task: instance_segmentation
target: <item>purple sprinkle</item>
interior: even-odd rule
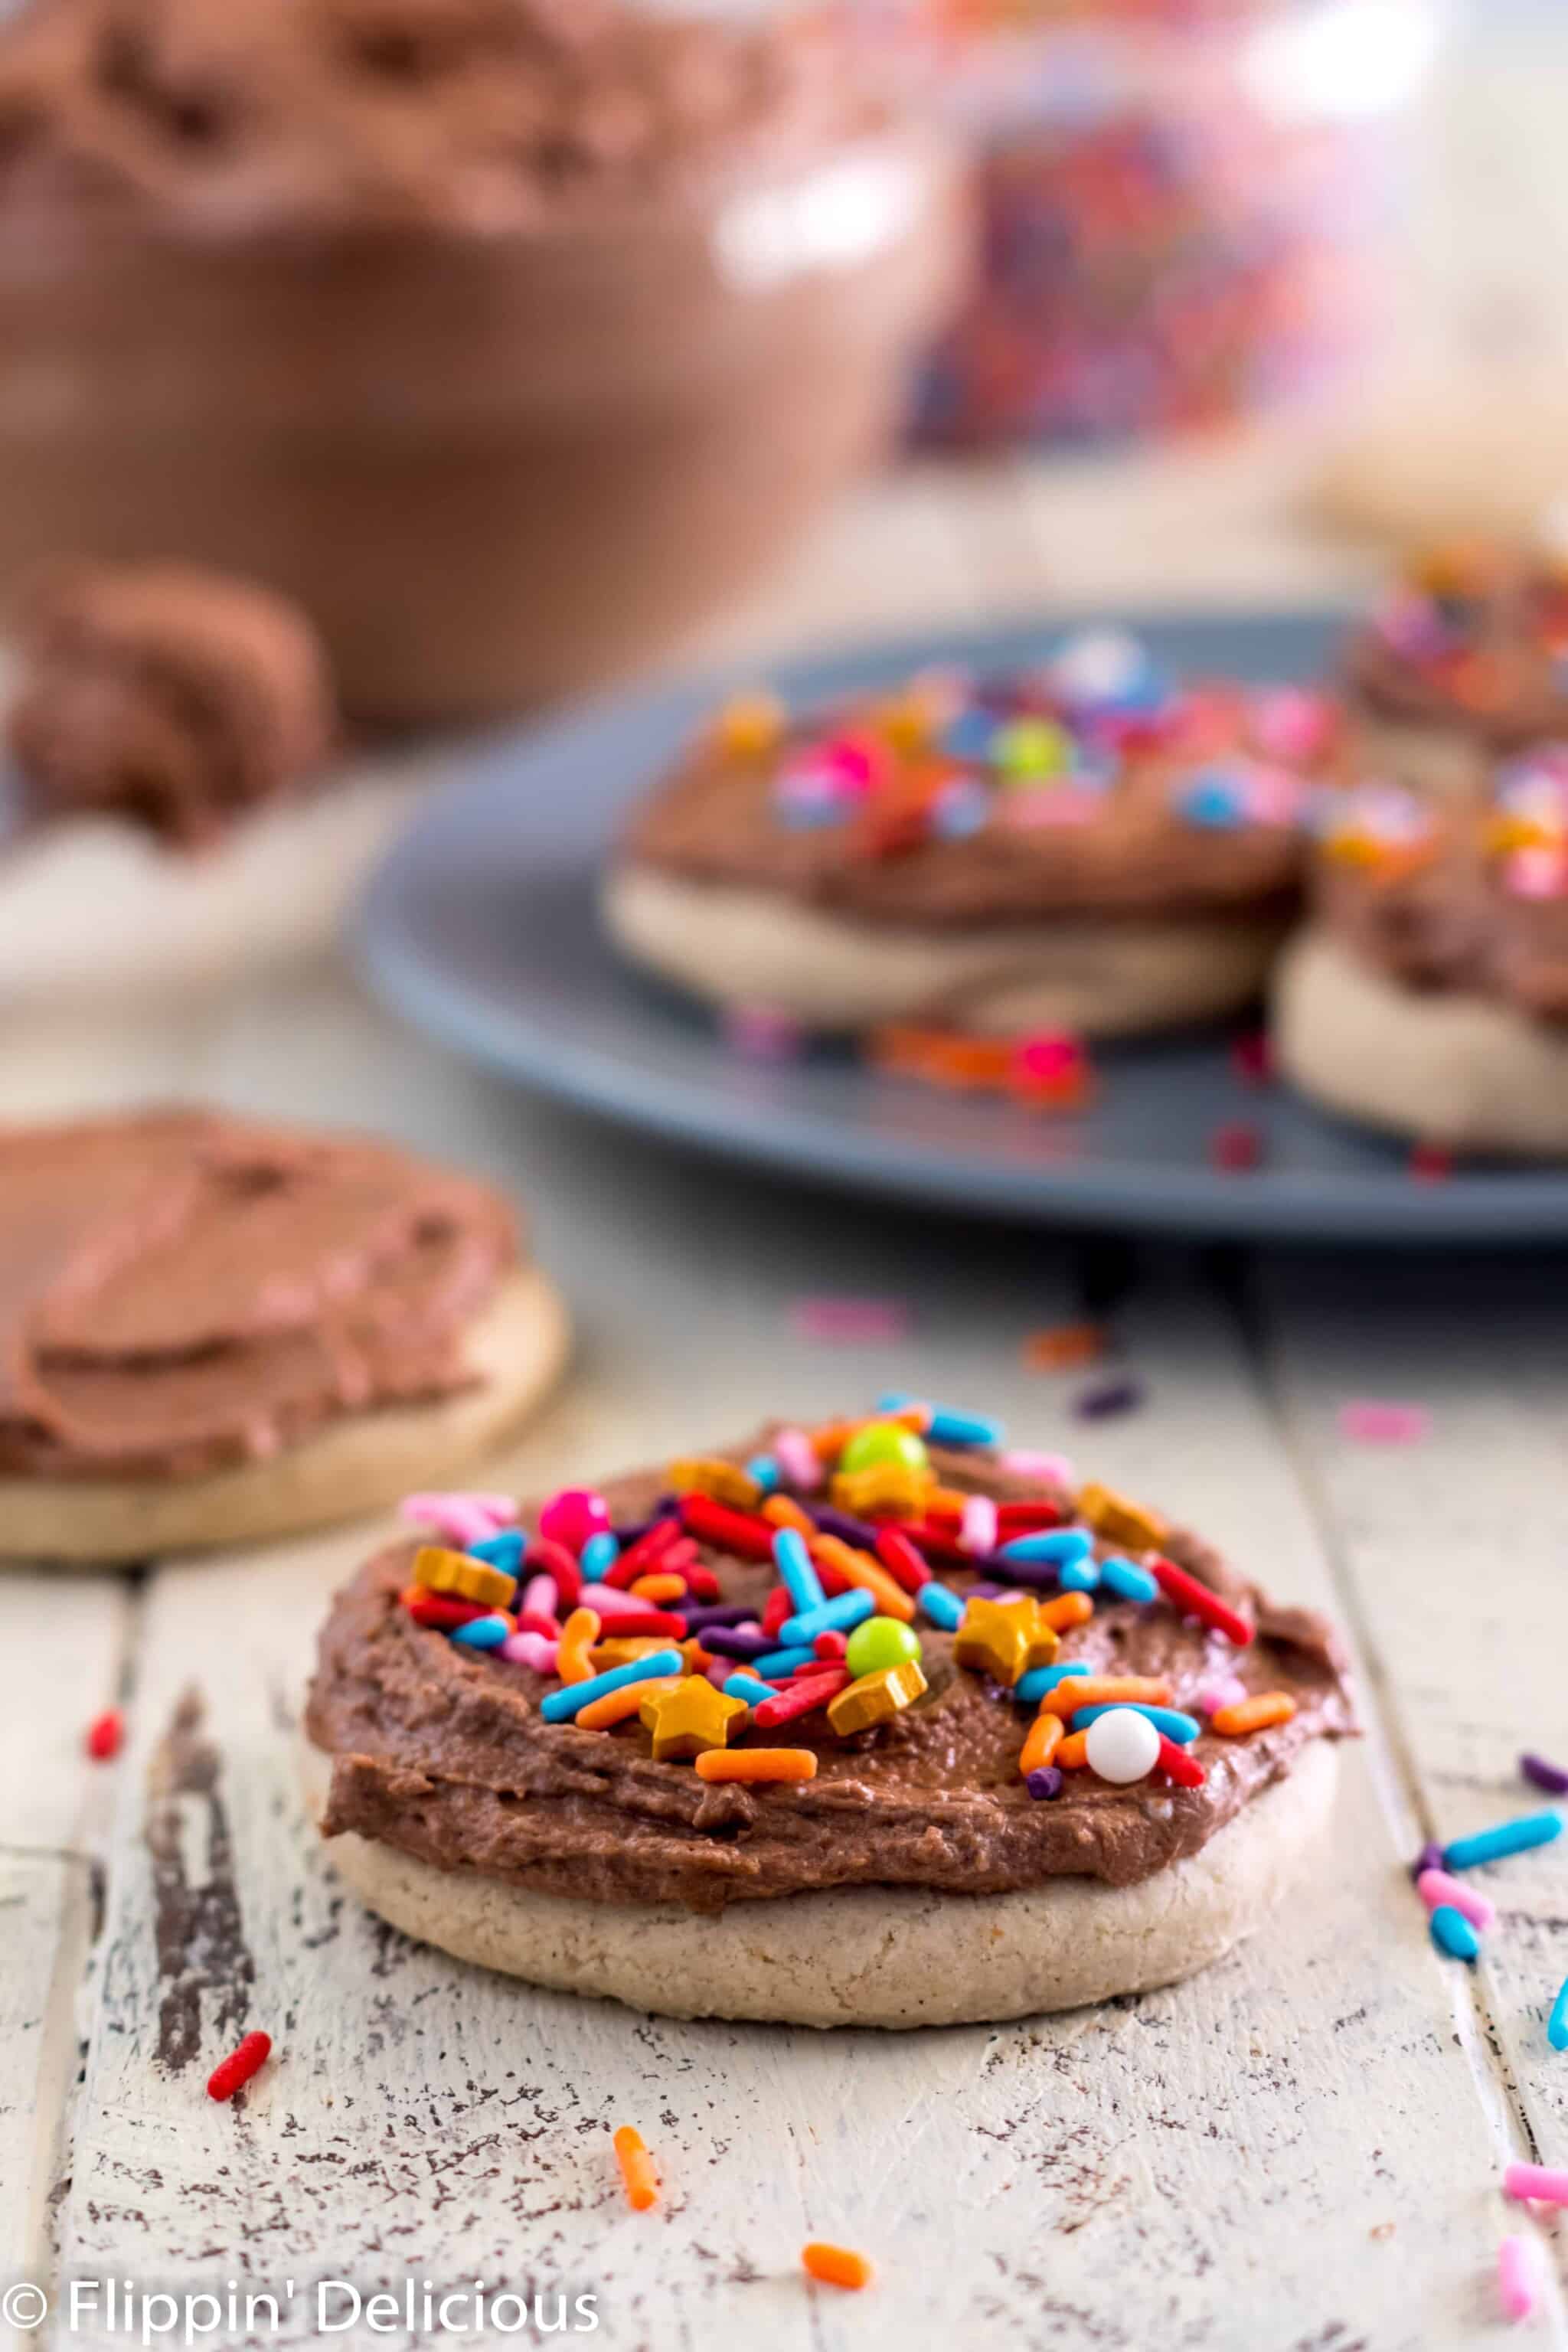
[[[779,1646],[775,1637],[760,1632],[752,1633],[733,1628],[715,1627],[703,1634],[703,1647],[718,1654],[745,1662],[752,1662]]]
[[[964,1598],[995,1599],[1008,1588],[993,1581],[985,1580],[976,1582],[970,1587]]]
[[[1145,1392],[1141,1382],[1131,1379],[1123,1379],[1084,1391],[1076,1398],[1072,1409],[1076,1417],[1085,1420],[1097,1420],[1111,1417],[1134,1410],[1142,1403]]]
[[[875,1551],[878,1530],[868,1523],[826,1505],[816,1503],[809,1498],[802,1498],[801,1506],[821,1530],[859,1549]]]
[[[733,1627],[755,1618],[756,1612],[752,1605],[742,1603],[683,1604],[680,1612],[686,1620],[689,1631],[694,1633],[714,1627]]]
[[[1058,1795],[1063,1786],[1064,1775],[1060,1769],[1053,1766],[1037,1767],[1026,1775],[1025,1784],[1031,1798],[1037,1800],[1051,1800]]]
[[[1409,1874],[1414,1882],[1426,1871],[1444,1868],[1444,1848],[1439,1843],[1428,1841],[1421,1849],[1409,1868]]]
[[[1519,1768],[1523,1777],[1542,1790],[1554,1794],[1568,1793],[1568,1771],[1531,1752],[1525,1752],[1520,1756]]]

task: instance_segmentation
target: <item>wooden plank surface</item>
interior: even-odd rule
[[[1138,1255],[1119,1326],[1147,1404],[1086,1434],[1068,1412],[1072,1384],[1023,1371],[1024,1333],[1075,1311],[1080,1261],[1038,1238],[812,1198],[702,1166],[512,1097],[392,1029],[329,970],[308,970],[237,1005],[192,1007],[163,1031],[152,1062],[238,1105],[379,1124],[489,1170],[514,1187],[580,1319],[574,1381],[510,1464],[520,1486],[607,1468],[738,1429],[773,1407],[849,1405],[891,1380],[974,1402],[1198,1524],[1293,1596],[1345,1601],[1372,1650],[1371,1738],[1349,1760],[1336,1838],[1319,1876],[1279,1927],[1190,1986],[1059,2020],[893,2038],[670,2024],[494,1980],[407,1945],[342,1893],[296,1798],[290,1723],[323,1598],[371,1540],[362,1530],[157,1572],[139,1605],[132,1682],[132,1750],[114,1777],[107,1925],[89,1985],[89,2053],[59,2220],[61,2279],[119,2276],[221,2292],[230,2276],[280,2294],[283,2341],[311,2340],[310,2281],[489,2283],[596,2293],[609,2346],[705,2346],[741,2330],[764,2352],[890,2342],[1436,2352],[1491,2340],[1500,2164],[1530,2146],[1501,1983],[1438,1962],[1399,1866],[1417,1814],[1436,1802],[1384,1659],[1387,1635],[1321,1475],[1281,1444],[1242,1324],[1200,1264]],[[805,1290],[899,1297],[913,1317],[907,1347],[828,1349],[796,1334],[787,1308]],[[60,1024],[42,1060],[16,1056],[17,1094],[60,1107],[103,1084],[94,1025]],[[795,2264],[809,2234],[865,2245],[883,2266],[874,2300],[806,2287]],[[618,2195],[607,2140],[633,2119],[659,2153],[669,2191],[657,2216],[630,2216]],[[205,2101],[205,2071],[249,2023],[276,2035],[279,2059],[238,2107]],[[1396,1510],[1410,1461],[1352,1464]],[[1426,1588],[1458,1599],[1469,1582],[1463,1558],[1444,1552]],[[1553,1425],[1549,1354],[1541,1343],[1540,1444]],[[1558,2301],[1531,2340],[1568,2344]],[[1501,1416],[1472,1440],[1511,1459]]]

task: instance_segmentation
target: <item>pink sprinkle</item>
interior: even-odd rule
[[[499,1654],[510,1662],[524,1664],[542,1675],[554,1675],[557,1664],[557,1643],[531,1632],[518,1632],[510,1635],[499,1647]]]
[[[1513,896],[1534,899],[1553,898],[1563,896],[1568,885],[1568,863],[1560,852],[1541,846],[1518,850],[1507,859],[1504,868],[1505,886]]]
[[[1007,1475],[1033,1481],[1037,1480],[1048,1486],[1073,1491],[1078,1484],[1076,1467],[1071,1459],[1064,1454],[1020,1449],[1003,1452],[997,1466]]]
[[[1210,1717],[1224,1706],[1241,1704],[1248,1695],[1246,1686],[1237,1675],[1213,1677],[1200,1686],[1195,1695],[1196,1703],[1201,1713]]]
[[[601,1612],[612,1610],[622,1615],[658,1613],[657,1604],[627,1591],[600,1583],[584,1583],[581,1590],[578,1604]]]
[[[400,1516],[410,1522],[432,1528],[450,1542],[461,1547],[487,1538],[515,1517],[516,1505],[512,1497],[485,1493],[426,1492],[405,1496],[399,1507]]]
[[[1538,2201],[1557,2206],[1568,2205],[1568,2169],[1554,2168],[1516,2161],[1506,2168],[1503,2182],[1505,2192],[1514,2200]]]
[[[1486,1929],[1493,1924],[1497,1916],[1495,1906],[1485,1896],[1441,1869],[1430,1868],[1421,1872],[1415,1881],[1417,1890],[1429,1911],[1446,1905],[1457,1909],[1478,1928]]]
[[[1538,2255],[1531,2240],[1516,2234],[1502,2241],[1499,2249],[1497,2274],[1499,2296],[1505,2314],[1517,2322],[1531,2317],[1537,2305]]]
[[[1080,1068],[1085,1058],[1081,1042],[1070,1033],[1060,1030],[1032,1033],[1018,1041],[1014,1056],[1015,1072],[1022,1078],[1048,1083],[1068,1077]]]
[[[537,1574],[529,1580],[522,1591],[521,1607],[523,1612],[547,1617],[555,1617],[560,1595],[555,1579],[548,1574]]]
[[[796,1059],[803,1050],[806,1034],[801,1023],[790,1014],[763,1004],[737,1004],[726,1009],[722,1023],[724,1040],[731,1050],[744,1059],[768,1064]]]
[[[908,1307],[896,1299],[825,1295],[805,1297],[794,1302],[790,1309],[790,1321],[798,1337],[835,1344],[873,1344],[900,1341],[910,1336],[910,1319]]]
[[[1370,1444],[1405,1444],[1420,1443],[1429,1434],[1430,1416],[1426,1406],[1393,1401],[1366,1399],[1350,1401],[1340,1409],[1339,1423],[1342,1433],[1352,1442]]]
[[[823,1484],[826,1473],[805,1433],[792,1426],[776,1433],[772,1446],[773,1455],[789,1484],[803,1492],[811,1492]]]
[[[985,1496],[973,1495],[966,1498],[963,1509],[958,1541],[960,1549],[972,1554],[986,1555],[997,1547],[998,1516],[994,1501]]]

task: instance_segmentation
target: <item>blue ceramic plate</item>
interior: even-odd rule
[[[1460,1240],[1515,1244],[1568,1236],[1568,1171],[1473,1167],[1435,1184],[1412,1181],[1400,1147],[1329,1121],[1279,1090],[1247,1092],[1237,1084],[1218,1035],[1128,1046],[1096,1055],[1102,1083],[1091,1112],[1068,1119],[1035,1117],[1003,1102],[946,1096],[868,1068],[842,1049],[765,1067],[728,1051],[708,1018],[629,971],[606,946],[595,918],[595,877],[623,809],[652,782],[734,677],[711,676],[606,699],[552,726],[495,740],[462,755],[452,778],[374,878],[358,922],[358,945],[370,982],[393,1007],[444,1043],[530,1087],[692,1146],[844,1187],[1039,1222],[1242,1238],[1434,1244]],[[1343,625],[1342,615],[1132,619],[1160,657],[1181,668],[1262,679],[1318,677]],[[1036,659],[1063,633],[1060,622],[961,638],[942,636],[782,665],[771,679],[791,700],[807,701],[889,682],[922,665],[946,661],[1001,667]],[[1216,1124],[1240,1118],[1264,1130],[1267,1160],[1256,1171],[1226,1174],[1210,1163],[1209,1140]]]

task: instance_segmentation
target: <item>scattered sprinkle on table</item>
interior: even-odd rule
[[[856,2252],[820,2242],[810,2242],[803,2248],[801,2259],[804,2267],[811,2277],[848,2290],[861,2290],[870,2284],[874,2274],[873,2266],[867,2257]]]
[[[1245,1172],[1259,1167],[1267,1156],[1266,1139],[1261,1129],[1248,1122],[1224,1122],[1212,1130],[1208,1142],[1208,1156],[1213,1166],[1224,1172]]]
[[[124,1737],[124,1719],[121,1710],[112,1707],[103,1711],[89,1724],[84,1741],[86,1752],[94,1760],[104,1761],[111,1759],[120,1751]]]
[[[1430,1143],[1419,1143],[1411,1150],[1407,1162],[1407,1171],[1412,1180],[1419,1182],[1433,1183],[1446,1181],[1453,1175],[1455,1163],[1453,1153],[1444,1147]]]
[[[1499,2248],[1497,2275],[1499,2298],[1506,2315],[1517,2322],[1531,2316],[1537,2305],[1538,2257],[1531,2240],[1516,2234],[1502,2241]]]
[[[1519,1760],[1519,1768],[1522,1777],[1542,1791],[1552,1794],[1568,1794],[1568,1771],[1538,1754],[1527,1751],[1521,1754]]]
[[[1231,1042],[1229,1058],[1232,1074],[1244,1086],[1260,1087],[1270,1084],[1275,1075],[1272,1044],[1266,1031],[1255,1030],[1238,1034]]]
[[[791,1326],[798,1337],[828,1344],[860,1345],[899,1342],[910,1337],[910,1318],[908,1307],[900,1300],[850,1296],[822,1295],[803,1297],[793,1303],[788,1313]]]
[[[1506,2195],[1519,2201],[1531,2201],[1560,2206],[1568,2205],[1568,2170],[1516,2161],[1506,2168],[1503,2183]]]
[[[1081,1369],[1100,1360],[1108,1350],[1109,1338],[1102,1325],[1086,1320],[1042,1328],[1026,1336],[1023,1344],[1023,1358],[1027,1370],[1051,1371]]]
[[[805,1049],[805,1033],[801,1024],[790,1014],[767,1006],[744,1004],[729,1007],[721,1019],[725,1045],[741,1058],[760,1063],[781,1063],[799,1057]]]
[[[1568,2049],[1568,1979],[1565,1979],[1559,1990],[1549,2017],[1547,2032],[1549,2043],[1552,2049],[1559,2051]]]
[[[1395,1400],[1360,1399],[1349,1401],[1341,1407],[1338,1417],[1341,1433],[1352,1443],[1380,1445],[1398,1445],[1422,1443],[1430,1432],[1430,1414],[1424,1405]]]
[[[270,2037],[263,2032],[252,2032],[245,2036],[233,2053],[219,2063],[207,2079],[208,2095],[216,2101],[226,2101],[257,2074],[269,2056],[272,2046]]]
[[[1140,1382],[1130,1377],[1085,1390],[1075,1399],[1072,1409],[1077,1418],[1087,1420],[1100,1420],[1114,1417],[1138,1409],[1144,1402],[1144,1390]]]
[[[647,2210],[658,2202],[658,2179],[654,2161],[638,2132],[631,2126],[623,2126],[614,2133],[613,2145],[628,2203],[635,2210]]]

